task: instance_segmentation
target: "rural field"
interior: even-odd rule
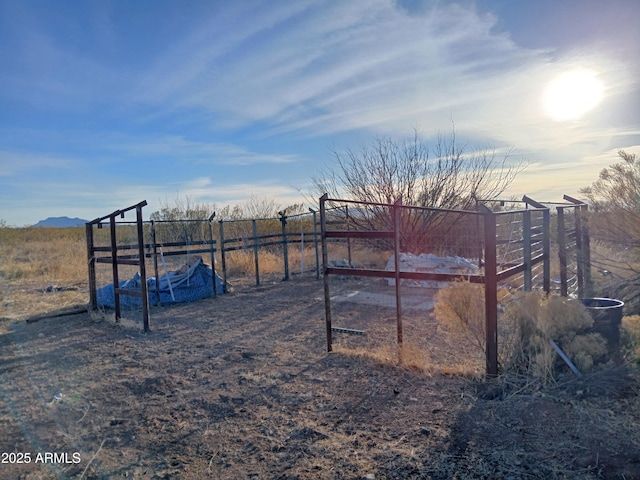
[[[0,479],[204,479],[640,479],[640,377],[635,359],[630,353],[622,364],[600,366],[580,379],[566,370],[547,386],[514,375],[492,380],[483,378],[483,361],[435,321],[432,308],[434,291],[424,289],[410,297],[405,317],[405,343],[400,353],[395,344],[395,309],[378,300],[394,293],[382,280],[331,279],[335,325],[366,331],[364,335],[334,334],[334,352],[326,352],[323,285],[313,272],[297,273],[286,283],[278,272],[264,275],[258,287],[250,274],[234,276],[231,293],[183,305],[151,308],[151,333],[142,333],[140,311],[130,311],[116,324],[112,310],[89,312],[76,308],[66,316],[61,310],[87,303],[86,257],[82,235],[45,240],[35,237],[17,242],[6,236],[2,240],[0,347]]]

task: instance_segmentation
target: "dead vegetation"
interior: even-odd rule
[[[333,304],[340,325],[366,330],[366,335],[336,335],[333,354],[326,354],[322,283],[309,271],[284,283],[278,269],[256,287],[251,276],[235,278],[233,293],[180,306],[151,308],[151,333],[142,333],[138,311],[129,311],[118,325],[109,311],[51,317],[28,323],[23,320],[32,313],[53,312],[71,301],[66,295],[78,295],[78,302],[86,302],[86,286],[80,282],[79,290],[47,290],[47,286],[71,284],[64,276],[3,278],[3,296],[0,331],[0,451],[8,453],[68,453],[69,463],[2,464],[1,478],[30,479],[79,478],[88,479],[111,478],[160,479],[166,478],[391,479],[640,479],[640,379],[635,361],[640,343],[640,321],[636,316],[624,318],[623,344],[628,355],[624,364],[597,368],[580,379],[561,367],[555,374],[554,382],[544,385],[522,371],[491,381],[484,379],[484,358],[472,344],[439,325],[427,307],[436,291],[421,288],[405,296],[404,347],[397,349],[394,310],[378,303],[393,291],[382,282],[351,278],[332,282],[332,296],[352,299]],[[354,303],[353,291],[377,294],[376,303]],[[73,464],[74,452],[81,460]]]
[[[400,355],[390,348],[377,350],[350,346],[355,337],[344,338],[334,354],[325,353],[321,282],[310,275],[283,282],[277,277],[259,287],[241,284],[229,295],[180,306],[152,309],[152,333],[142,334],[136,312],[128,312],[127,319],[117,326],[109,314],[77,315],[26,322],[2,322],[0,427],[3,431],[2,452],[79,452],[82,460],[77,464],[4,465],[4,478],[301,478],[435,478],[555,478],[559,479],[640,478],[640,443],[637,435],[639,379],[631,365],[597,371],[581,379],[562,374],[553,386],[529,388],[524,377],[510,376],[490,383],[465,371],[437,365],[440,360],[451,365],[461,349],[447,352],[445,335],[428,350],[410,341]],[[383,308],[367,309],[370,324],[390,324]],[[348,279],[335,287],[336,295],[361,283]],[[417,327],[407,320],[407,339],[416,340]],[[353,305],[345,305],[342,314],[353,310]]]

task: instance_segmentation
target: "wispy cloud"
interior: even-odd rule
[[[254,39],[250,50],[242,43],[234,45],[223,56],[217,48],[207,61],[200,60],[197,66],[180,59],[189,58],[185,51],[195,49],[191,40],[182,45],[183,53],[161,60],[167,71],[164,83],[172,86],[176,101],[190,107],[208,108],[222,116],[218,123],[231,125],[262,121],[286,130],[307,127],[309,120],[319,118],[313,128],[326,119],[323,130],[359,128],[377,124],[384,118],[392,120],[410,104],[410,114],[420,104],[420,110],[450,109],[460,96],[458,89],[468,90],[468,80],[509,63],[521,63],[529,56],[517,50],[505,35],[492,34],[493,21],[489,16],[482,17],[453,5],[430,17],[409,17],[386,2],[375,2],[364,9],[352,3],[340,3],[300,12],[295,23],[280,22],[277,35],[254,38],[260,30],[249,24],[246,37]],[[374,118],[366,112],[376,109]],[[200,52],[206,52],[208,48],[196,48]],[[242,31],[243,24],[234,27]]]
[[[64,157],[54,154],[44,154],[6,150],[0,150],[0,177],[7,177],[32,172],[36,172],[41,173],[46,170],[68,170],[80,168],[82,164],[76,159],[68,157]]]
[[[32,146],[34,138],[38,140],[38,149],[56,151],[62,148],[75,152],[76,157],[60,158],[52,154],[22,153],[18,151],[0,151],[0,176],[31,168],[49,167],[56,168],[64,168],[79,167],[83,161],[83,156],[90,155],[92,159],[108,163],[131,159],[141,162],[168,159],[183,163],[217,165],[241,165],[275,164],[295,162],[301,157],[296,154],[258,152],[244,146],[228,142],[218,141],[207,142],[190,139],[185,135],[169,134],[131,134],[114,131],[86,131],[60,132],[12,129],[0,130],[0,137],[12,138],[12,143],[24,149]]]
[[[275,181],[265,181],[250,183],[225,183],[216,181],[210,177],[198,177],[182,183],[177,186],[176,195],[186,197],[201,203],[208,203],[214,205],[241,205],[253,196],[257,198],[272,198],[281,203],[294,203],[299,201],[299,192],[292,188],[281,184]]]
[[[569,48],[548,48],[552,43],[528,42],[545,48],[525,48],[515,40],[518,24],[465,2],[373,0],[367,2],[269,1],[191,2],[188,12],[165,3],[137,17],[130,2],[95,5],[0,2],[0,174],[0,201],[14,214],[12,195],[22,195],[47,208],[44,192],[61,205],[101,205],[107,209],[178,190],[204,201],[234,203],[252,194],[288,197],[293,190],[281,185],[299,181],[309,166],[331,161],[330,153],[319,153],[322,144],[354,145],[375,135],[406,136],[416,126],[428,139],[448,127],[452,117],[459,138],[471,147],[513,147],[513,155],[526,157],[532,165],[514,183],[520,192],[543,191],[578,188],[590,183],[608,160],[599,154],[638,145],[637,99],[640,77],[637,56],[627,55],[637,47],[615,48],[619,37],[613,32],[609,41],[585,43],[583,36]],[[568,69],[583,67],[595,71],[605,88],[603,103],[581,118],[565,122],[554,121],[541,108],[546,83]],[[30,181],[29,175],[41,170],[56,177]],[[556,8],[551,0],[544,0],[548,12]],[[97,178],[102,184],[88,187]],[[477,2],[486,9],[491,2]]]
[[[117,135],[120,141],[110,145],[111,150],[133,157],[168,158],[183,162],[238,166],[245,165],[285,163],[292,162],[299,158],[297,154],[273,154],[256,152],[242,146],[223,142],[204,142],[187,139],[183,136],[170,135],[151,137],[128,137]]]
[[[629,90],[637,80],[619,59],[595,50],[576,52],[557,59],[551,51],[521,49],[507,35],[496,30],[497,18],[454,4],[442,4],[427,15],[409,16],[388,1],[370,3],[366,9],[354,3],[339,2],[321,6],[299,4],[294,11],[286,4],[276,3],[264,21],[259,15],[223,26],[204,25],[157,60],[163,74],[154,69],[150,76],[161,79],[155,88],[145,89],[144,101],[159,103],[168,100],[176,108],[209,110],[211,122],[217,126],[236,128],[261,122],[263,136],[292,132],[314,136],[363,129],[392,134],[405,133],[411,125],[437,129],[453,115],[461,134],[490,138],[526,149],[556,149],[559,142],[571,145],[598,134],[600,125],[557,125],[549,118],[542,124],[541,99],[545,84],[562,71],[585,63],[597,66],[610,96]],[[277,26],[277,36],[270,31]]]

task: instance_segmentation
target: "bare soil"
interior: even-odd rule
[[[452,365],[467,353],[440,331],[418,301],[406,313],[404,337],[426,351],[431,368],[421,369],[401,364],[371,339],[385,334],[395,343],[395,318],[390,308],[365,302],[335,302],[336,326],[367,329],[365,336],[336,335],[334,352],[327,354],[322,281],[299,275],[287,282],[265,278],[260,286],[238,284],[232,293],[184,305],[151,308],[151,333],[141,332],[140,312],[130,312],[117,324],[111,312],[50,317],[31,322],[5,319],[0,322],[0,479],[98,478],[169,479],[363,479],[640,479],[640,383],[637,370],[628,365],[603,368],[580,380],[569,374],[549,388],[534,387],[522,379],[485,380],[472,374],[456,375],[448,368],[433,368],[439,363]],[[348,297],[364,287],[358,280],[332,283],[332,295]]]

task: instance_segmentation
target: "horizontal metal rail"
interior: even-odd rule
[[[404,271],[400,270],[399,275],[400,279],[442,281],[468,280],[473,283],[484,283],[484,276],[477,274],[458,274],[436,273],[424,272]],[[362,269],[338,267],[329,267],[325,269],[325,274],[332,274],[346,276],[379,277],[377,278],[396,278],[396,271],[386,270]]]
[[[381,238],[394,238],[394,231],[351,231],[335,230],[333,231],[327,231],[324,238],[362,238],[366,239]]]

